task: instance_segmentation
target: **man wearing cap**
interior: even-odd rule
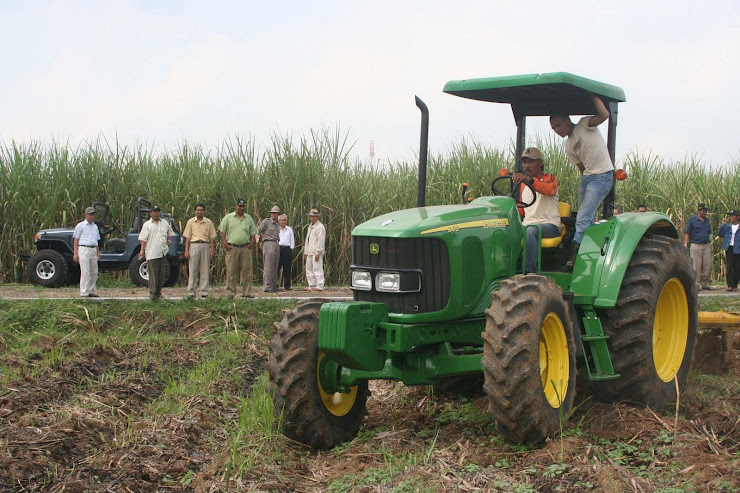
[[[279,248],[278,244],[280,235],[280,229],[278,221],[278,217],[280,213],[280,209],[277,205],[272,207],[269,218],[264,218],[259,224],[257,228],[260,239],[262,243],[263,257],[263,288],[264,292],[277,292],[277,286],[276,282],[278,269],[279,253]]]
[[[737,289],[740,278],[740,212],[737,210],[733,210],[728,213],[730,220],[729,224],[727,218],[723,218],[722,223],[717,233],[717,235],[723,238],[723,249],[726,253],[727,277],[726,275],[727,286],[726,290],[730,292]]]
[[[175,235],[174,231],[168,221],[161,219],[161,209],[159,205],[154,205],[150,212],[150,219],[144,223],[138,238],[141,242],[139,256],[146,259],[148,274],[149,296],[151,300],[158,300],[161,296],[161,291],[165,282],[166,266],[166,258],[171,242],[171,237]]]
[[[578,168],[582,176],[579,188],[578,206],[574,238],[571,247],[570,258],[566,265],[566,270],[571,270],[586,228],[592,224],[599,205],[608,195],[613,186],[614,178],[614,167],[605,142],[598,130],[597,126],[609,118],[609,112],[600,97],[591,93],[591,98],[597,111],[596,115],[582,117],[577,124],[573,124],[568,115],[559,114],[550,116],[551,127],[556,134],[567,139],[565,143],[566,153],[570,162]]]
[[[74,243],[73,260],[80,264],[80,297],[98,297],[96,287],[96,283],[98,276],[98,261],[100,258],[100,252],[98,243],[101,238],[99,232],[98,227],[94,222],[95,209],[92,207],[87,207],[84,212],[85,219],[76,225],[73,233]]]
[[[520,202],[527,203],[532,201],[533,195],[529,185],[538,193],[536,199],[532,205],[520,209],[523,219],[522,223],[526,231],[526,260],[525,273],[537,273],[538,257],[538,228],[526,226],[537,224],[541,230],[541,238],[551,238],[559,236],[561,231],[561,224],[558,206],[558,178],[551,174],[544,174],[544,164],[541,153],[535,146],[525,149],[522,155],[522,163],[523,173],[515,173],[512,177],[514,183],[520,184]]]
[[[304,253],[304,257],[306,273],[306,277],[308,284],[306,291],[323,291],[324,287],[324,279],[323,260],[325,249],[326,230],[323,224],[319,220],[319,213],[317,209],[311,209],[308,215],[310,222],[305,242]]]
[[[241,296],[252,298],[251,292],[253,276],[252,261],[252,249],[255,240],[256,226],[251,216],[245,213],[246,203],[242,198],[236,200],[234,212],[226,215],[222,220],[218,229],[222,244],[226,251],[226,263],[227,289],[233,296],[239,296],[236,291],[238,282],[243,282]]]
[[[710,240],[712,229],[709,219],[706,217],[708,209],[704,203],[699,203],[697,214],[689,218],[685,230],[684,241],[685,245],[689,250],[699,283],[701,289],[710,289],[712,256]]]
[[[196,297],[196,290],[199,291],[201,297],[207,297],[210,289],[209,282],[210,261],[214,256],[214,241],[217,235],[215,227],[210,219],[204,217],[205,206],[202,202],[195,205],[195,217],[189,219],[183,232],[185,243],[184,258],[188,260],[189,271],[188,290],[188,296]]]

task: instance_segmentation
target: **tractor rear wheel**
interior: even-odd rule
[[[482,363],[485,381],[484,388],[489,400],[489,410],[496,420],[497,430],[509,441],[537,443],[558,432],[568,419],[573,406],[576,384],[576,351],[567,302],[563,298],[562,290],[551,278],[534,275],[514,277],[501,283],[498,290],[492,292],[492,305],[486,312],[487,323],[483,334],[484,350]]]
[[[659,410],[676,400],[676,379],[680,390],[686,385],[696,340],[697,322],[697,287],[695,273],[686,250],[677,240],[661,236],[645,235],[636,247],[626,271],[615,307],[600,314],[604,331],[609,337],[607,342],[615,372],[621,374],[619,379],[591,383],[591,389],[595,396],[604,401],[628,400],[641,403]]]
[[[268,344],[271,351],[266,366],[269,373],[275,414],[283,413],[283,433],[289,437],[317,449],[328,449],[354,438],[358,432],[365,414],[368,395],[368,381],[349,388],[349,393],[329,392],[324,389],[319,378],[319,368],[327,363],[325,355],[318,349],[319,313],[322,301],[305,303],[286,313],[282,321],[277,325],[277,333]]]

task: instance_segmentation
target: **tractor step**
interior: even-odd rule
[[[583,353],[586,361],[586,367],[588,374],[590,380],[607,380],[619,378],[619,374],[615,373],[612,364],[608,348],[606,343],[608,336],[604,334],[602,326],[599,318],[593,307],[584,307],[582,320],[584,333],[581,334],[581,341]]]

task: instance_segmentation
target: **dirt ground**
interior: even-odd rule
[[[587,399],[579,405],[563,436],[536,448],[517,448],[499,440],[491,422],[480,418],[487,409],[487,399],[479,394],[464,398],[389,382],[372,382],[364,437],[332,451],[318,452],[282,437],[257,454],[252,467],[227,483],[223,469],[229,453],[223,447],[227,426],[240,418],[233,396],[242,392],[223,378],[209,397],[196,396],[187,402],[184,418],[173,415],[152,416],[148,406],[163,393],[168,383],[157,378],[146,357],[146,348],[133,344],[124,348],[108,347],[81,351],[49,372],[31,373],[0,390],[0,491],[84,492],[89,491],[135,492],[298,491],[303,492],[342,491],[374,492],[439,491],[605,491],[609,492],[692,491],[738,491],[740,487],[740,386],[695,372],[680,399],[680,416],[661,414],[628,403],[606,404]],[[182,331],[189,344],[175,348],[165,357],[172,368],[194,366],[193,345],[202,344],[207,325],[184,323],[176,329],[152,317],[153,331]],[[262,372],[267,352],[258,340],[244,349],[252,362],[235,369],[251,385]],[[21,285],[8,289],[6,284],[0,292],[7,298],[75,296],[75,288],[43,290]],[[740,377],[740,337],[732,342],[730,363],[717,372]],[[105,288],[102,296],[145,297],[145,288]],[[700,337],[699,358],[710,359],[715,334]],[[106,379],[106,375],[136,370],[137,377],[123,385]],[[185,288],[166,288],[165,296],[184,296]],[[337,289],[321,293],[325,296],[349,296],[349,290]],[[58,347],[61,342],[41,337],[38,344]],[[425,460],[402,462],[406,458],[422,454]],[[215,289],[214,296],[225,295],[223,288]],[[314,294],[297,291],[291,294],[306,296]],[[396,471],[388,478],[380,472]]]

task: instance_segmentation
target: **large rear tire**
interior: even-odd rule
[[[489,400],[489,410],[496,420],[497,430],[509,441],[536,443],[558,432],[568,419],[573,407],[576,384],[576,351],[568,307],[561,289],[551,278],[534,275],[514,277],[501,283],[498,290],[492,293],[492,305],[486,312],[487,321],[484,334],[484,353],[482,363],[485,381],[484,388]]]
[[[63,286],[67,282],[68,274],[68,266],[67,262],[62,254],[54,250],[49,249],[45,249],[37,252],[30,257],[27,266],[27,276],[30,282],[34,284],[52,288]]]
[[[698,308],[695,272],[686,250],[677,240],[661,236],[645,235],[637,246],[626,271],[615,307],[600,314],[615,372],[621,374],[619,379],[592,383],[591,390],[597,398],[607,401],[627,400],[644,404],[655,409],[662,409],[676,400],[676,378],[680,389],[685,386],[690,370],[696,338]]]
[[[309,302],[298,306],[293,310],[286,313],[282,321],[277,325],[278,331],[268,345],[271,351],[266,367],[269,373],[275,414],[283,413],[284,435],[317,449],[328,449],[354,438],[359,430],[365,413],[368,394],[368,385],[366,381],[351,388],[349,393],[327,393],[320,383],[318,369],[325,357],[318,349],[318,337],[319,313],[322,302]]]

